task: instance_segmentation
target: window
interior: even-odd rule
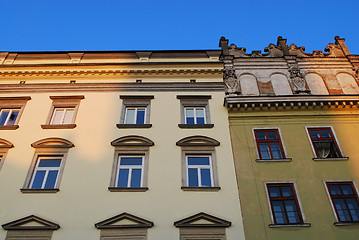
[[[0,97],[0,130],[14,130],[18,128],[18,123],[21,115],[27,102],[27,101],[31,99],[30,97]]]
[[[307,128],[315,154],[318,159],[319,159],[342,158],[343,156],[341,153],[338,145],[332,130],[330,127],[323,127],[321,128]]]
[[[279,133],[278,129],[256,129],[255,131],[254,129],[255,138],[257,146],[259,158],[262,159],[272,160],[273,159],[284,159],[285,157],[284,151]]]
[[[203,96],[189,95],[177,95],[177,99],[180,99],[181,105],[181,122],[178,126],[181,128],[212,128],[214,125],[210,123],[209,108],[208,100],[212,97],[207,95]]]
[[[149,152],[149,148],[155,144],[149,139],[144,137],[131,135],[119,138],[110,143],[115,147],[115,158],[111,178],[110,186],[108,189],[111,191],[144,191],[148,190],[147,183],[148,166]]]
[[[64,139],[58,138],[48,138],[46,139],[40,140],[30,145],[35,148],[35,154],[28,173],[23,189],[20,190],[24,193],[45,192],[58,192],[68,150],[75,146],[69,141]]]
[[[186,158],[187,178],[187,182],[189,187],[212,187],[213,181],[212,171],[211,160],[211,156],[209,155],[187,155]]]
[[[32,178],[30,185],[30,189],[53,189],[55,188],[62,161],[62,156],[53,156],[51,157],[39,156],[36,165]]]
[[[4,139],[1,139],[0,137],[0,170],[4,162],[6,156],[9,149],[14,147],[12,143]]]
[[[79,106],[80,102],[85,97],[82,95],[78,96],[52,96],[50,97],[53,101],[51,110],[46,124],[40,126],[44,129],[57,129],[62,128],[60,129],[68,128],[68,129],[76,127],[75,120]]]
[[[15,123],[19,114],[20,110],[21,109],[1,109],[0,114],[0,125],[3,126],[10,126],[15,125]]]
[[[144,156],[119,156],[117,179],[116,183],[117,183],[116,187],[142,187],[143,177],[144,160]]]
[[[153,125],[150,123],[150,106],[151,100],[155,96],[147,96],[121,95],[120,97],[123,101],[122,112],[120,122],[117,126],[119,128],[149,128]]]
[[[271,213],[273,223],[276,225],[288,225],[303,224],[303,216],[299,204],[295,189],[293,183],[267,183],[266,185],[269,201]]]
[[[202,136],[193,136],[182,139],[176,143],[178,147],[181,146],[182,152],[182,172],[183,176],[182,181],[182,189],[187,191],[196,190],[202,190],[215,191],[220,189],[218,181],[215,152],[215,147],[219,145],[219,142],[216,140],[208,137]]]
[[[326,185],[335,214],[336,218],[339,223],[359,223],[359,202],[358,195],[354,186],[353,182],[326,182]]]

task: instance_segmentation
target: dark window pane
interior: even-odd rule
[[[351,185],[347,184],[342,184],[340,185],[343,195],[350,195],[354,194],[353,190]]]
[[[309,130],[310,136],[313,138],[320,138],[320,136],[319,131],[315,130]]]
[[[283,186],[282,188],[281,186],[282,196],[285,197],[289,197],[293,196],[293,192],[291,187],[289,186]]]
[[[205,118],[201,117],[197,117],[196,121],[197,119],[197,124],[205,124]]]
[[[131,183],[131,187],[141,187],[141,169],[134,169],[132,170]]]
[[[9,110],[3,110],[2,112],[1,110],[0,120],[0,124],[1,126],[5,125],[5,122],[9,113]]]
[[[279,197],[281,196],[279,187],[268,187],[270,197]]]
[[[47,189],[51,189],[55,188],[55,185],[58,174],[58,171],[49,171],[46,181],[44,188]]]
[[[38,167],[60,167],[61,163],[61,159],[40,159],[40,161]]]
[[[257,138],[259,140],[265,140],[266,138],[265,132],[256,132]]]
[[[186,113],[186,124],[193,124],[195,123],[194,119],[195,121],[194,114],[194,109],[192,108],[187,108],[185,109]]]
[[[259,146],[261,155],[261,159],[271,159],[270,151],[269,148],[268,143],[259,143]]]
[[[275,132],[267,132],[268,136],[268,139],[273,140],[277,139],[277,133]]]
[[[120,159],[120,163],[121,167],[123,165],[142,165],[142,157],[121,157]]]
[[[34,189],[41,189],[44,178],[46,171],[36,171],[35,175],[31,188]]]
[[[210,165],[210,162],[209,157],[188,157],[188,165]]]
[[[6,125],[14,125],[17,117],[19,113],[19,110],[13,110]]]
[[[129,169],[120,169],[119,172],[118,181],[117,186],[120,187],[127,187],[128,183],[128,181]]]
[[[322,137],[325,138],[331,138],[332,137],[329,130],[321,130]]]
[[[329,190],[331,195],[342,195],[341,192],[339,185],[335,185],[331,184],[329,186]]]
[[[195,123],[200,124],[205,124],[205,118],[204,109],[196,109],[196,120],[197,122]]]
[[[211,181],[211,176],[210,169],[202,169],[200,170],[201,172],[201,181],[202,187],[210,187],[212,186]]]
[[[273,158],[274,159],[282,159],[282,155],[279,143],[277,142],[271,142],[270,144],[272,152]]]
[[[145,119],[145,111],[144,109],[142,110],[137,110],[137,115],[136,124],[144,124],[145,122],[144,123]]]
[[[188,177],[189,181],[188,186],[193,187],[197,187],[199,186],[198,179],[198,174],[197,169],[189,168],[188,171]]]

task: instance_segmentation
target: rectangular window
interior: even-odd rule
[[[126,107],[125,120],[125,124],[145,124],[146,122],[146,108],[144,107]]]
[[[258,151],[260,159],[281,159],[285,158],[284,150],[282,144],[279,133],[277,129],[256,129],[258,130],[254,130],[255,137]]]
[[[308,128],[309,135],[317,158],[325,159],[326,158],[339,158],[343,157],[339,150],[339,148],[334,136],[331,128],[330,127],[326,127],[324,128]]]
[[[20,112],[20,109],[1,109],[0,114],[0,126],[10,126],[15,125],[15,124]]]
[[[186,155],[187,180],[187,183],[188,187],[213,187],[213,176],[212,171],[211,156],[207,155]]]
[[[185,107],[185,124],[206,124],[205,109],[204,107]]]
[[[357,193],[352,182],[326,182],[327,189],[329,193],[331,201],[335,211],[335,213],[339,222],[359,222],[359,201]]]
[[[62,160],[62,156],[56,156],[50,157],[46,156],[39,156],[37,160],[35,168],[32,177],[29,188],[32,189],[52,189],[56,188],[58,178],[61,167]]]
[[[283,225],[288,224],[299,224],[303,223],[303,218],[299,206],[293,183],[273,183],[267,184],[267,188],[271,211],[273,218],[275,224]]]
[[[51,124],[69,124],[73,123],[74,114],[75,110],[75,107],[67,108],[55,107],[54,109],[50,123]]]
[[[118,170],[116,182],[116,187],[121,187],[136,188],[143,187],[143,182],[144,160],[144,156],[123,156],[119,156]]]

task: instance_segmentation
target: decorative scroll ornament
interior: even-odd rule
[[[290,69],[289,67],[290,77],[292,82],[295,87],[297,92],[307,92],[306,88],[306,84],[302,74],[299,69],[298,67],[291,67]]]
[[[235,70],[231,69],[224,69],[223,72],[223,78],[226,88],[226,94],[229,95],[238,95],[238,90],[239,82],[235,73]]]

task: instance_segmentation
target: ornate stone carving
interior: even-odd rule
[[[238,94],[238,90],[239,82],[234,69],[225,68],[223,71],[223,79],[226,87],[226,91],[225,89],[227,95],[236,95]]]
[[[291,80],[293,84],[296,88],[296,91],[299,92],[307,92],[306,87],[306,83],[301,72],[300,71],[298,67],[291,67],[289,68],[290,76]]]

